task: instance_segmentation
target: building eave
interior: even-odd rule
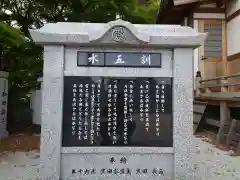
[[[185,4],[174,5],[174,0],[162,0],[160,7],[160,8],[157,21],[156,23],[159,24],[180,24],[184,17],[188,15],[196,6],[198,2],[191,2],[191,4],[189,0],[187,4],[185,0]]]
[[[225,5],[226,7],[227,0],[212,0],[214,1],[208,0],[165,0],[161,0],[161,2],[158,16],[156,24],[179,24],[183,21],[184,17],[189,16],[190,13],[194,12],[197,5],[201,4],[201,2],[215,2],[217,7],[215,8],[221,8]]]
[[[174,6],[183,5],[189,4],[201,1],[199,0],[173,0]]]

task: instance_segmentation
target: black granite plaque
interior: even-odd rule
[[[63,115],[63,135],[62,139],[63,147],[82,146],[137,146],[141,147],[145,146],[154,147],[172,147],[173,143],[172,101],[172,78],[164,78],[120,77],[86,77],[66,76],[64,79],[64,92]]]

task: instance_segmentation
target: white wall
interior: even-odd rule
[[[236,17],[227,23],[227,42],[228,56],[233,54],[238,53],[240,52],[240,16],[238,16]],[[228,5],[227,8],[227,15],[228,17],[239,9],[240,9],[240,0],[230,0]]]
[[[224,20],[226,16],[225,15],[224,13],[194,13],[194,18],[197,19],[215,19]]]
[[[229,16],[235,12],[239,9],[240,9],[240,0],[230,0],[228,1],[227,10],[227,16]]]
[[[6,138],[8,136],[7,127],[7,109],[8,91],[8,73],[6,72],[0,71],[0,139],[2,138]]]
[[[194,76],[194,90],[195,88],[195,83],[196,73],[199,69],[199,48],[196,48],[194,51],[194,64],[193,62],[194,68],[193,74]],[[198,21],[199,20],[194,20],[193,27],[196,32],[199,32]]]
[[[188,17],[184,17],[181,23],[181,26],[188,26]]]
[[[40,125],[41,125],[41,108],[42,102],[41,104],[42,100],[42,87],[40,90],[36,90],[32,92],[31,97],[31,105],[30,105],[33,112],[33,120],[32,118],[33,124]],[[41,78],[37,81],[40,81],[41,83],[41,88],[42,86],[42,78]]]
[[[207,8],[216,8],[216,3],[212,3],[208,4],[201,4],[200,7]]]

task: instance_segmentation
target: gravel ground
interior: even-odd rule
[[[231,156],[233,152],[229,151],[222,151],[206,141],[208,141],[208,139],[200,138],[195,138],[196,147],[195,151],[195,155],[193,159],[194,164],[195,174],[196,180],[240,180],[240,156]]]
[[[240,180],[240,156],[236,157],[230,156],[231,152],[219,150],[202,138],[198,138],[194,137],[196,146],[194,159],[194,163],[195,175],[197,180]],[[17,152],[13,153],[8,152],[4,152],[0,154],[0,180],[37,180],[39,172],[39,151],[30,151],[28,152]]]

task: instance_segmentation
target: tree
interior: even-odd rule
[[[159,0],[147,0],[144,4],[140,4],[135,0],[50,0],[52,1],[46,0],[2,0],[1,6],[2,8],[0,15],[1,20],[10,23],[14,22],[18,25],[25,36],[29,37],[29,28],[39,28],[43,26],[44,22],[56,22],[60,21],[83,22],[107,22],[115,19],[117,13],[125,20],[135,23],[153,24],[156,20],[156,13],[159,7]],[[7,9],[9,13],[5,13]]]
[[[11,65],[10,59],[13,54],[13,49],[18,49],[25,41],[24,36],[21,32],[21,31],[6,24],[7,23],[0,22],[0,66],[0,70],[5,71],[7,71],[10,67],[10,63]]]
[[[31,89],[35,89],[38,85],[37,80],[39,74],[42,70],[42,54],[38,52],[40,52],[39,47],[35,45],[32,41],[26,38],[22,32],[18,29],[10,26],[5,23],[1,22],[0,25],[0,54],[1,52],[0,61],[0,71],[10,71],[9,80],[9,95],[10,93],[9,99],[11,105],[11,98],[15,104],[19,101],[26,100],[27,94]],[[16,96],[21,98],[16,98]]]
[[[32,42],[32,41],[25,37],[23,33],[17,28],[15,28],[5,23],[0,22],[0,71],[10,71],[9,78],[9,90],[8,95],[9,93],[8,106],[8,124],[12,125],[8,127],[15,127],[12,126],[19,117],[16,118],[16,111],[18,110],[22,112],[20,108],[28,106],[29,98],[28,94],[31,89],[35,89],[38,86],[37,81],[38,74],[42,71],[42,56],[41,49]]]
[[[50,0],[2,0],[0,3],[0,20],[5,23],[0,24],[0,49],[2,53],[1,56],[1,69],[15,73],[15,81],[13,78],[13,84],[18,84],[15,82],[26,84],[24,81],[19,81],[19,79],[27,78],[27,80],[34,79],[37,77],[28,79],[27,77],[37,75],[42,67],[41,62],[42,52],[42,48],[34,45],[31,40],[29,29],[36,29],[42,27],[45,22],[56,22],[60,21],[81,22],[91,22],[95,23],[104,22],[115,20],[117,14],[123,19],[135,23],[155,23],[156,19],[156,12],[158,12],[159,4],[159,0],[145,0],[138,4],[137,0]],[[6,25],[17,25],[18,29]],[[27,84],[37,84],[32,82]],[[18,86],[24,86],[19,84]],[[28,38],[27,40],[24,36]]]
[[[1,69],[10,72],[9,83],[9,114],[14,115],[14,110],[22,107],[29,99],[28,93],[32,89],[38,88],[37,78],[42,72],[42,48],[33,43],[30,36],[29,29],[37,29],[43,26],[47,22],[80,22],[105,23],[116,19],[116,15],[119,15],[122,19],[133,23],[154,24],[156,20],[156,13],[159,6],[158,0],[147,0],[143,4],[139,4],[136,0],[0,0],[0,19],[3,23],[0,24],[0,40],[1,60]],[[10,121],[15,121],[14,117],[8,117]],[[18,28],[10,27],[14,26]]]
[[[29,29],[34,29],[42,27],[45,22],[72,21],[70,22],[107,22],[115,19],[117,14],[123,19],[135,23],[155,23],[156,15],[153,14],[157,12],[159,5],[159,0],[150,0],[146,1],[142,4],[138,4],[136,0],[50,0],[2,0],[0,4],[0,20],[8,24],[1,23],[1,26],[4,31],[0,31],[1,35],[1,52],[3,52],[1,59],[2,64],[0,65],[6,70],[13,72],[22,69],[22,73],[24,68],[36,67],[33,60],[35,55],[37,65],[41,67],[39,63],[42,52],[42,48],[34,45],[31,41],[26,40],[23,36],[30,38]],[[19,29],[9,27],[7,24],[19,27]]]
[[[1,68],[13,72],[17,72],[15,77],[27,77],[31,74],[36,74],[34,73],[27,73],[27,70],[31,71],[33,67],[38,70],[37,66],[42,67],[40,58],[42,53],[42,48],[33,44],[31,40],[27,40],[24,36],[30,38],[29,29],[34,29],[42,27],[45,22],[72,21],[70,22],[107,22],[115,19],[117,14],[123,19],[135,23],[155,23],[156,15],[155,15],[159,7],[159,0],[150,0],[146,1],[142,4],[138,4],[136,0],[50,0],[2,0],[0,4],[1,9],[0,12],[0,16],[1,20],[8,24],[1,23],[2,31],[0,31],[1,35],[1,52],[3,52],[1,59]],[[9,27],[7,24],[17,26],[19,29]],[[36,61],[36,65],[34,65],[34,58]],[[23,72],[26,72],[25,76],[23,76]]]
[[[0,25],[0,54],[1,52],[0,61],[0,65],[1,63],[0,70],[3,71],[7,71],[14,72],[10,74],[10,80],[11,80],[12,75],[14,80],[15,81],[9,81],[13,83],[12,85],[10,82],[10,87],[15,85],[20,87],[21,86],[26,83],[23,82],[23,81],[29,79],[25,77],[30,77],[34,74],[35,76],[37,72],[41,71],[41,63],[42,65],[41,58],[41,51],[33,42],[26,38],[25,37],[23,33],[18,29],[10,26],[5,23],[1,22]],[[19,80],[19,79],[23,80],[20,83]]]

